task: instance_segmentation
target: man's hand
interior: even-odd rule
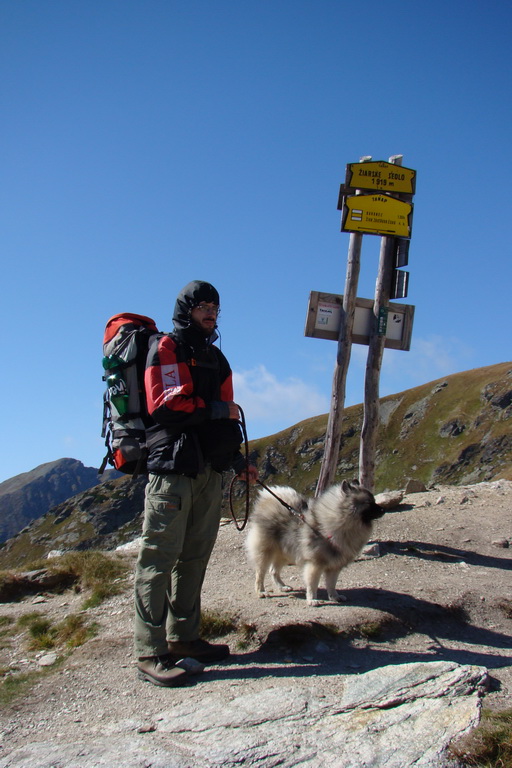
[[[238,405],[234,402],[228,402],[227,404],[229,408],[229,419],[240,421],[241,417]]]
[[[253,465],[249,465],[236,476],[247,483],[251,484],[255,484],[258,480],[258,472],[257,468]]]
[[[239,421],[241,420],[241,416],[239,408],[237,404],[233,402],[219,401],[212,401],[209,406],[211,419],[229,419]]]

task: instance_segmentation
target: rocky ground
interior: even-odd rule
[[[228,706],[239,697],[271,690],[284,695],[296,684],[320,697],[339,697],[340,682],[390,665],[442,661],[487,668],[489,674],[485,704],[496,709],[512,708],[512,482],[500,481],[462,487],[441,487],[405,496],[399,506],[376,522],[370,550],[343,572],[337,586],[347,600],[339,604],[306,605],[300,573],[292,566],[283,575],[295,591],[260,599],[254,594],[253,577],[243,549],[245,535],[227,520],[222,526],[204,587],[204,609],[235,617],[238,629],[226,637],[233,651],[229,662],[206,670],[191,687],[169,690],[138,681],[132,649],[132,611],[130,590],[87,612],[101,626],[98,636],[81,647],[1,715],[0,768],[105,765],[109,762],[57,758],[46,751],[38,763],[28,745],[70,745],[107,734],[155,733],[165,711],[205,706],[208,700]],[[38,610],[57,619],[78,610],[83,597],[70,592],[62,595],[46,595],[0,606],[0,617]],[[31,670],[42,661],[19,644],[3,651],[2,665]],[[142,759],[135,765],[168,768],[189,763]],[[352,765],[378,765],[370,762],[356,762]]]

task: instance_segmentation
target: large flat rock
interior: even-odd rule
[[[450,741],[476,725],[479,719],[481,697],[488,673],[481,667],[441,661],[392,665],[357,675],[339,676],[339,684],[327,695],[315,686],[314,676],[306,684],[274,685],[228,698],[206,695],[199,703],[196,697],[153,715],[150,723],[131,719],[109,722],[82,736],[78,743],[34,742],[18,749],[0,762],[0,768],[94,768],[98,766],[129,768],[231,768],[236,766],[334,768],[441,768],[453,765],[446,751]]]

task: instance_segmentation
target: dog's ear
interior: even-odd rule
[[[341,488],[343,493],[346,495],[351,491],[358,490],[360,487],[359,480],[355,479],[350,482],[346,480],[342,481]]]

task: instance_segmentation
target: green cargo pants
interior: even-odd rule
[[[138,657],[165,655],[168,651],[167,641],[189,642],[198,638],[201,613],[201,590],[207,566],[219,529],[222,494],[220,474],[208,467],[195,479],[177,475],[162,475],[150,474],[146,490],[145,509],[142,539],[135,574],[135,650]]]

